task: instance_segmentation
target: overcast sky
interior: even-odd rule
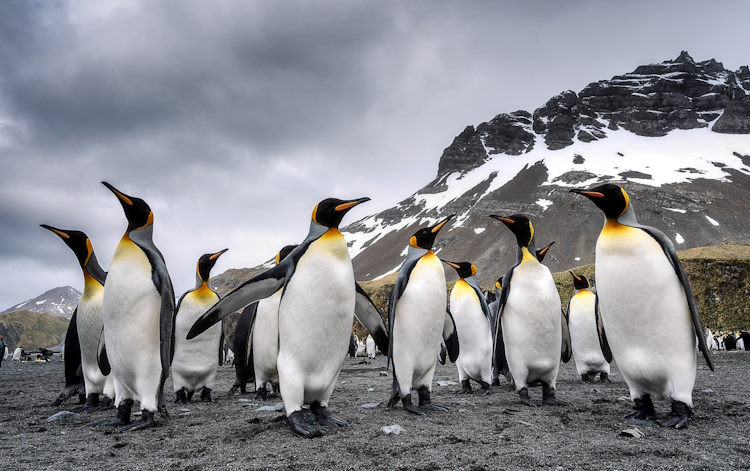
[[[502,112],[539,107],[551,96],[565,89],[579,90],[590,82],[633,70],[637,65],[676,57],[685,48],[697,61],[714,57],[733,70],[750,61],[749,2],[501,2],[256,1],[86,2],[7,0],[0,5],[0,310],[61,284],[83,289],[75,257],[58,238],[37,226],[41,223],[87,231],[105,270],[126,225],[119,203],[99,182],[105,179],[127,193],[147,200],[155,214],[155,241],[164,253],[178,296],[193,285],[195,261],[203,253],[229,247],[214,270],[255,265],[273,256],[280,247],[305,237],[312,208],[322,198],[371,196],[372,201],[351,212],[344,224],[395,204],[433,178],[441,152],[466,125],[483,122]]]

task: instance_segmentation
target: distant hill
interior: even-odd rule
[[[24,310],[0,314],[0,332],[8,346],[9,350],[15,349],[20,344],[27,350],[34,350],[40,347],[51,348],[57,347],[63,339],[68,328],[69,320],[59,316],[31,311]]]
[[[0,313],[1,314],[16,311],[27,311],[40,312],[70,319],[77,306],[81,296],[80,292],[69,286],[64,286],[51,289],[36,297],[25,301],[11,307]]]

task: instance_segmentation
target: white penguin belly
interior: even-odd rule
[[[690,405],[696,370],[696,341],[685,293],[673,267],[657,242],[643,230],[621,226],[615,230],[605,228],[597,241],[596,256],[596,279],[602,318],[609,345],[620,370],[630,389],[632,397],[639,397],[643,394],[673,398]]]
[[[519,391],[528,383],[537,380],[542,380],[554,388],[560,361],[562,336],[561,323],[561,308],[559,295],[549,270],[543,265],[535,261],[521,263],[515,268],[512,276],[509,295],[501,317],[506,355],[509,369]]]
[[[220,300],[218,296],[206,287],[198,289],[186,295],[181,304],[175,320],[175,336],[174,355],[172,363],[173,382],[175,391],[185,388],[189,392],[193,392],[205,387],[213,389],[214,381],[218,366],[219,345],[221,340],[222,328],[221,323],[217,323],[193,339],[187,340],[186,336],[193,324],[213,305]]]
[[[341,232],[330,230],[309,246],[298,262],[294,273],[283,294],[279,308],[279,351],[277,365],[281,390],[287,414],[300,409],[303,404],[319,401],[325,406],[329,398],[348,349],[354,316],[355,296],[355,286],[353,270],[347,247]]]
[[[104,393],[107,376],[103,375],[98,365],[98,346],[103,327],[102,301],[103,297],[103,287],[96,282],[96,286],[88,285],[85,289],[77,311],[77,329],[79,338],[81,355],[81,366],[87,395]]]
[[[402,395],[409,394],[410,387],[430,386],[441,343],[443,327],[446,313],[446,294],[444,270],[438,258],[430,252],[421,258],[411,272],[407,285],[397,304],[393,330],[393,351],[392,355],[395,373],[398,380]]]
[[[571,299],[569,309],[569,328],[574,359],[577,371],[579,375],[602,372],[609,373],[609,364],[604,357],[599,341],[595,315],[596,294],[587,290],[582,290]]]
[[[277,360],[278,356],[279,334],[279,307],[282,295],[282,289],[271,296],[258,302],[253,332],[253,340],[252,344],[256,384],[259,388],[269,381],[278,382]]]
[[[451,293],[450,304],[450,309],[453,316],[460,345],[460,352],[456,362],[460,380],[468,378],[478,382],[491,382],[492,342],[492,335],[490,330],[489,323],[482,310],[480,302],[473,288],[461,279],[454,287]]]
[[[126,399],[140,400],[142,409],[156,410],[156,402],[161,374],[160,347],[160,316],[161,298],[153,283],[151,267],[144,252],[132,242],[122,241],[118,246],[108,274],[103,297],[103,308],[105,335],[108,357],[114,377],[117,402]]]

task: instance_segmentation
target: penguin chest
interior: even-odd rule
[[[279,338],[278,332],[279,326],[279,307],[283,290],[280,290],[271,296],[258,302],[254,327],[253,330],[253,351],[254,365],[256,373],[256,382],[263,380],[267,380],[276,375]]]
[[[585,373],[606,363],[600,347],[595,316],[595,309],[596,295],[588,290],[581,290],[571,299],[569,309],[569,327],[573,353],[579,374]]]
[[[330,230],[311,244],[297,262],[296,268],[283,293],[279,307],[279,369],[283,368],[282,360],[292,361],[309,373],[322,368],[337,371],[347,351],[354,316],[355,288],[353,269],[344,238],[338,230]]]
[[[460,344],[460,353],[456,362],[458,367],[463,369],[473,378],[481,378],[482,369],[488,369],[491,363],[492,343],[492,335],[490,330],[489,323],[482,310],[480,301],[474,289],[465,280],[459,280],[452,290],[450,300],[450,309],[453,316]]]
[[[536,261],[520,263],[513,271],[508,298],[501,317],[503,333],[509,364],[519,362],[532,369],[545,369],[559,364],[562,337],[561,328],[561,305],[556,286],[548,269]]]
[[[207,287],[198,289],[187,294],[182,301],[175,322],[175,335],[174,356],[172,364],[172,370],[175,376],[175,389],[185,386],[190,390],[203,385],[208,378],[214,375],[218,366],[218,353],[222,330],[222,323],[217,323],[193,339],[187,340],[186,337],[189,330],[197,319],[219,300],[218,296]]]
[[[405,357],[414,362],[417,369],[431,368],[434,364],[439,351],[446,311],[446,292],[444,271],[440,261],[432,252],[428,252],[417,262],[410,275],[406,287],[397,303],[393,331],[393,357],[396,364]]]
[[[152,268],[145,253],[131,241],[123,239],[118,246],[111,264],[103,294],[103,312],[108,354],[114,368],[120,363],[135,368],[159,366],[160,331],[159,326],[160,318],[161,298],[152,280]]]
[[[597,242],[595,268],[602,320],[612,352],[624,376],[647,378],[649,382],[668,382],[668,377],[676,371],[695,370],[695,336],[684,289],[669,260],[656,240],[641,229],[607,223]]]
[[[102,306],[103,298],[103,287],[95,281],[95,286],[91,286],[87,283],[77,309],[77,329],[80,343],[82,374],[94,392],[102,388],[105,377],[100,370],[97,362],[99,341],[102,334],[103,324]]]

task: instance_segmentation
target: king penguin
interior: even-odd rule
[[[681,429],[687,426],[692,404],[692,390],[696,375],[696,339],[710,369],[714,369],[706,344],[695,301],[687,276],[678,258],[673,244],[661,231],[638,223],[629,195],[623,188],[613,184],[604,184],[591,189],[574,189],[570,191],[588,197],[605,215],[605,223],[596,243],[595,277],[603,324],[611,350],[635,403],[635,410],[631,415],[635,421],[651,421],[656,418],[652,397],[663,397],[672,399],[671,415],[660,423],[665,426]]]
[[[102,305],[104,285],[106,274],[99,264],[95,255],[91,241],[85,233],[77,230],[65,230],[42,224],[41,226],[59,236],[68,247],[74,252],[83,271],[84,283],[83,292],[73,316],[77,334],[80,352],[81,370],[84,382],[86,394],[86,403],[85,410],[89,412],[106,409],[110,407],[114,398],[114,386],[108,365],[99,366],[99,356],[104,346]]]
[[[99,424],[124,426],[130,424],[132,404],[135,400],[139,401],[142,413],[141,423],[129,426],[127,430],[141,430],[154,426],[154,413],[158,410],[167,416],[163,395],[163,389],[171,365],[175,305],[174,292],[164,259],[152,240],[154,215],[147,203],[141,199],[124,194],[108,183],[101,182],[116,196],[122,207],[128,222],[128,226],[117,247],[111,263],[103,293],[103,311],[106,352],[113,373],[117,412],[116,419]]]
[[[499,378],[500,374],[504,376],[508,385],[512,387],[513,381],[505,357],[505,349],[502,337],[502,326],[497,321],[502,291],[503,276],[500,276],[495,283],[493,297],[492,301],[488,305],[490,316],[490,320],[491,330],[493,337],[493,353],[492,362],[493,366],[492,377],[492,386],[501,386]]]
[[[555,386],[561,357],[566,363],[570,358],[569,338],[565,338],[564,333],[567,329],[561,309],[559,294],[549,269],[537,260],[534,244],[534,226],[526,216],[517,214],[508,217],[495,215],[490,216],[504,223],[515,235],[518,246],[517,263],[505,274],[496,321],[496,328],[502,331],[495,334],[495,358],[500,355],[497,350],[504,347],[507,364],[521,402],[526,405],[536,406],[529,398],[528,385],[540,382],[543,389],[543,405],[568,405],[556,399]]]
[[[188,334],[188,338],[193,338],[228,315],[262,298],[267,298],[283,288],[278,311],[278,348],[277,365],[281,393],[290,427],[296,433],[309,438],[323,434],[321,426],[344,427],[348,425],[346,421],[333,415],[328,409],[328,403],[334,388],[348,348],[355,310],[358,318],[371,332],[384,351],[388,348],[387,334],[380,314],[369,299],[364,299],[354,279],[353,269],[346,242],[338,227],[346,211],[370,199],[343,200],[331,198],[321,201],[313,210],[311,223],[307,238],[295,248],[278,265],[240,285],[205,313],[193,326]]]
[[[575,291],[568,303],[566,313],[566,319],[570,332],[573,355],[577,371],[583,382],[590,382],[598,373],[600,377],[600,382],[609,382],[610,364],[612,358],[599,317],[598,308],[598,298],[595,290],[590,287],[588,280],[585,276],[569,272],[572,276]]]
[[[477,267],[469,262],[453,262],[440,259],[445,263],[457,271],[459,278],[450,292],[450,312],[455,322],[457,334],[460,340],[461,348],[455,363],[458,371],[459,379],[462,388],[460,393],[472,394],[471,380],[479,383],[485,394],[489,394],[492,377],[492,350],[493,346],[491,329],[490,312],[478,282]]]
[[[196,268],[196,286],[182,295],[176,307],[174,350],[172,365],[172,372],[175,395],[175,403],[189,403],[195,391],[201,390],[201,402],[212,402],[211,392],[214,387],[214,381],[223,352],[223,324],[216,324],[199,336],[190,340],[184,339],[192,325],[203,313],[221,298],[208,285],[210,272],[217,260],[227,249],[218,252],[205,254],[199,258]]]
[[[431,402],[432,380],[443,337],[451,361],[455,362],[459,352],[459,344],[454,322],[446,308],[446,286],[445,273],[440,261],[432,249],[437,234],[454,215],[450,215],[432,226],[418,230],[410,239],[406,259],[401,267],[391,295],[389,309],[389,337],[390,341],[389,360],[393,365],[393,390],[387,406],[393,407],[400,398],[405,410],[422,416],[425,412],[446,409]],[[419,406],[412,404],[411,388],[418,390]]]

